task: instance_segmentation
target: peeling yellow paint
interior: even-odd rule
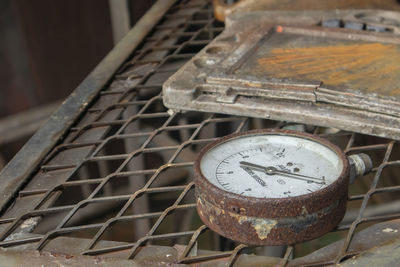
[[[308,212],[305,206],[302,206],[302,209],[301,214],[303,215],[307,215],[308,213]]]
[[[270,232],[275,226],[278,222],[279,221],[271,219],[263,218],[259,218],[241,215],[230,212],[229,213],[230,216],[235,218],[239,223],[240,224],[246,223],[250,223],[256,232],[259,239],[262,240],[267,239]]]
[[[210,224],[211,222],[213,225],[214,221],[214,218],[211,214],[209,217]]]
[[[277,220],[260,219],[256,219],[256,220],[252,222],[252,224],[258,236],[261,240],[267,239],[270,232],[275,226],[278,223]]]
[[[256,87],[261,88],[262,86],[262,84],[260,83],[250,82],[246,82],[245,85],[251,87]]]
[[[215,209],[216,213],[217,216],[221,215],[223,210],[221,209]]]

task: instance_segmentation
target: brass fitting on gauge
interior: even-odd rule
[[[366,154],[364,153],[358,153],[360,154],[355,154],[348,156],[349,163],[350,167],[350,175],[349,180],[350,184],[353,184],[357,176],[363,176],[371,172],[373,166],[371,158]]]

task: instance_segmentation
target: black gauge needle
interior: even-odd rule
[[[317,178],[299,174],[283,171],[279,170],[276,168],[272,166],[267,166],[267,167],[259,165],[244,161],[240,161],[242,162],[239,162],[242,168],[245,167],[256,170],[261,171],[267,174],[268,175],[272,175],[281,174],[287,176],[291,178],[315,182],[313,183],[325,184],[325,179]]]
[[[262,186],[265,187],[266,185],[265,181],[264,181],[255,173],[248,167],[243,167],[241,166],[243,170],[244,170],[257,182]]]

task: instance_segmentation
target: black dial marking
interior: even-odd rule
[[[286,149],[284,148],[283,147],[282,151],[277,153],[276,155],[279,157],[283,157],[286,155],[284,153]]]
[[[243,170],[245,170],[255,181],[261,185],[261,186],[266,187],[267,185],[260,177],[249,168],[244,167]]]
[[[282,179],[278,179],[277,182],[282,185],[286,184],[286,182]]]
[[[215,171],[215,177],[218,182],[226,191],[242,195],[252,195],[254,191],[262,190],[261,192],[265,190],[265,198],[271,193],[268,184],[270,182],[273,189],[278,183],[281,187],[279,197],[292,197],[293,192],[289,191],[287,186],[288,175],[292,176],[296,176],[300,175],[295,171],[302,172],[292,160],[285,160],[286,154],[287,152],[285,148],[272,148],[265,146],[258,146],[245,150],[239,151],[228,156],[219,162]],[[264,175],[261,170],[250,168],[246,170],[246,166],[239,163],[246,162],[252,159],[252,157],[259,157],[258,155],[265,157],[264,162],[271,162],[270,164],[275,166],[276,171],[275,175]],[[304,188],[307,192],[314,192],[323,187],[326,180],[320,179],[323,181],[304,181],[310,189]],[[245,187],[247,182],[251,188],[244,187],[239,187],[237,183],[241,183]],[[231,165],[235,167],[234,171],[229,169]],[[236,169],[236,166],[243,170],[245,173]],[[278,161],[279,164],[274,163]]]

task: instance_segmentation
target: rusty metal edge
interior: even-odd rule
[[[106,258],[94,257],[79,255],[72,255],[59,253],[45,252],[41,252],[32,250],[16,251],[0,248],[0,261],[2,266],[23,266],[27,265],[36,266],[69,266],[73,267],[82,266],[114,266],[118,267],[127,266],[137,267],[141,265],[136,262],[124,259],[118,258]]]
[[[386,267],[397,266],[400,260],[400,239],[398,238],[379,246],[375,246],[371,248],[340,263],[338,266],[346,267],[351,266],[351,267],[370,266],[375,266]]]
[[[241,205],[250,204],[257,206],[261,203],[265,207],[265,211],[258,208],[254,210],[247,210],[244,215],[251,216],[263,216],[273,218],[279,218],[283,217],[282,211],[276,211],[276,202],[286,202],[281,198],[261,198],[241,195],[223,190],[211,183],[203,174],[200,167],[201,160],[208,151],[217,146],[231,140],[245,136],[268,135],[285,135],[303,139],[315,142],[326,147],[337,154],[343,164],[343,169],[337,179],[331,184],[320,190],[310,193],[291,197],[287,208],[283,211],[286,217],[294,216],[298,216],[298,209],[290,209],[294,206],[298,205],[306,207],[308,211],[315,211],[325,208],[329,205],[323,202],[328,195],[333,198],[338,195],[347,193],[349,169],[348,159],[341,149],[329,141],[320,137],[307,133],[281,129],[266,129],[259,129],[235,133],[225,136],[205,146],[198,154],[194,163],[195,181],[196,186],[204,190],[208,191],[207,197],[207,201],[211,201],[211,203],[218,206],[219,202],[212,202],[217,199],[223,201],[225,206],[221,208],[229,210],[230,206],[235,204],[229,202],[232,200],[239,201]],[[309,201],[318,199],[320,194],[325,196],[314,204]],[[270,205],[273,207],[268,207]]]
[[[64,136],[68,130],[86,110],[89,105],[95,98],[99,91],[103,89],[114,75],[118,69],[140,44],[145,37],[154,27],[177,0],[158,0],[126,35],[109,53],[79,85],[52,115],[42,127],[33,135],[23,147],[3,169],[0,173],[0,212],[4,212],[7,205],[16,194],[21,187],[27,182],[32,173],[47,154]]]

